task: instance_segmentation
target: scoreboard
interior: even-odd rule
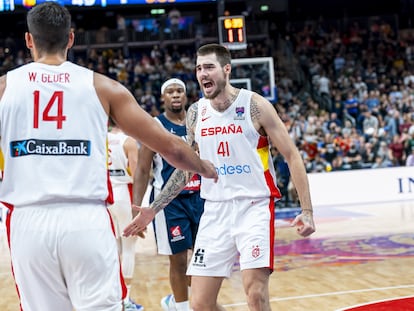
[[[165,4],[193,3],[204,2],[213,2],[217,0],[0,0],[0,11],[13,11],[17,7],[24,7],[29,8],[46,1],[54,1],[59,3],[65,6],[84,6],[88,7],[97,6],[104,7],[109,6],[132,5]]]
[[[242,15],[238,16],[222,16],[218,18],[218,22],[219,36],[220,44],[225,45],[229,49],[234,49],[232,50],[240,49],[244,49],[247,47],[245,17]]]

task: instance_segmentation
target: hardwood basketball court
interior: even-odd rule
[[[414,202],[393,202],[371,205],[334,206],[315,208],[315,216],[317,231],[309,238],[300,238],[289,224],[290,219],[284,219],[283,213],[277,213],[276,226],[275,269],[270,281],[270,293],[272,309],[283,311],[300,311],[304,310],[321,311],[333,311],[370,302],[410,296],[414,296]],[[168,277],[168,257],[156,255],[153,233],[150,228],[147,239],[137,241],[136,267],[133,287],[131,297],[144,306],[146,311],[156,311],[161,310],[159,303],[161,298],[170,292]],[[0,232],[1,241],[0,246],[0,311],[18,311],[19,307],[14,284],[10,270],[9,253],[3,227]],[[232,277],[224,282],[219,299],[226,309],[235,311],[248,310],[246,306],[237,262]]]

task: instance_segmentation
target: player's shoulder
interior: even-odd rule
[[[111,91],[117,91],[122,89],[123,90],[124,88],[122,84],[116,80],[113,79],[101,73],[94,71],[93,70],[93,75],[94,83],[96,88]]]
[[[254,91],[251,91],[252,95],[251,96],[251,102],[253,102],[261,104],[271,104],[265,97]]]
[[[252,111],[256,110],[261,111],[268,111],[269,109],[273,110],[274,108],[274,106],[268,99],[261,95],[256,92],[252,92],[252,95],[250,101],[250,107]]]

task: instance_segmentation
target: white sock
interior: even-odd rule
[[[175,302],[175,306],[177,311],[190,311],[190,306],[189,301],[185,301],[183,302]]]

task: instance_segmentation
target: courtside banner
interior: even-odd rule
[[[312,199],[314,206],[333,206],[353,204],[376,203],[380,203],[398,201],[414,201],[414,167],[395,167],[391,168],[363,169],[358,170],[338,171],[323,173],[312,173],[308,174]]]

